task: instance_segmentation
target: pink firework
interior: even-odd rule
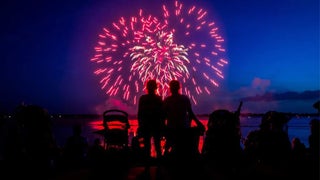
[[[224,40],[218,33],[218,29],[213,21],[208,20],[208,14],[205,10],[194,6],[184,8],[183,4],[176,1],[172,6],[162,5],[163,14],[159,17],[151,15],[146,15],[141,9],[137,15],[126,19],[122,16],[117,22],[113,22],[111,28],[103,28],[103,32],[99,36],[99,40],[95,50],[95,56],[90,60],[99,66],[94,73],[100,77],[101,89],[105,91],[108,96],[121,96],[124,100],[137,104],[137,99],[143,91],[145,82],[149,79],[156,79],[159,83],[159,93],[164,97],[168,95],[168,83],[173,79],[179,80],[183,86],[183,93],[189,96],[192,100],[194,104],[197,104],[197,97],[201,94],[211,94],[213,89],[218,86],[218,79],[224,79],[222,71],[223,67],[228,63],[224,55],[226,50],[223,46]]]
[[[156,79],[160,82],[159,93],[166,97],[168,90],[168,81],[181,78],[185,76],[189,76],[189,74],[186,63],[190,63],[187,57],[187,49],[182,45],[178,45],[173,43],[173,32],[166,32],[160,31],[156,33],[154,38],[150,37],[142,38],[147,42],[142,42],[143,46],[136,46],[132,48],[132,52],[130,56],[132,61],[134,61],[132,66],[131,71],[138,72],[140,80],[145,83],[149,79]]]

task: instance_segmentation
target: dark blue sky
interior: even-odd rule
[[[90,61],[94,53],[93,48],[97,41],[97,36],[103,27],[107,27],[122,16],[131,16],[136,14],[140,7],[151,13],[156,12],[164,1],[136,0],[101,1],[83,0],[59,1],[27,1],[10,0],[2,2],[1,8],[1,63],[0,80],[1,84],[0,97],[0,112],[10,112],[20,103],[43,105],[50,113],[100,113],[107,108],[116,107],[122,108],[134,113],[136,107],[128,107],[125,103],[116,98],[109,98],[100,90],[99,80],[92,72],[96,69]],[[220,86],[213,95],[205,97],[199,101],[199,105],[194,108],[197,113],[209,113],[213,110],[219,108],[235,109],[241,99],[244,99],[243,112],[265,112],[269,110],[275,110],[289,112],[317,112],[312,107],[313,103],[320,99],[319,48],[319,0],[241,0],[216,0],[208,1],[204,0],[192,1],[188,2],[180,1],[186,4],[193,4],[208,10],[208,16],[216,21],[225,40],[226,49],[229,63],[224,71],[225,79],[220,82]]]

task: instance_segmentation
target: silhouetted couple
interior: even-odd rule
[[[179,81],[175,80],[170,81],[169,86],[171,95],[162,100],[162,97],[156,93],[157,87],[157,83],[154,79],[147,82],[147,94],[141,96],[139,100],[138,110],[139,136],[143,138],[144,142],[146,157],[150,157],[151,147],[151,139],[153,136],[157,157],[162,157],[161,144],[161,138],[164,136],[166,140],[165,147],[165,154],[180,154],[186,152],[197,151],[198,143],[196,138],[191,144],[189,139],[195,137],[199,137],[200,133],[204,133],[205,129],[203,125],[193,112],[190,100],[187,96],[180,93],[179,91],[181,87]],[[191,128],[191,123],[193,119],[196,123],[198,128]],[[198,136],[192,136],[195,132]]]

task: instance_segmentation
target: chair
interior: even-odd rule
[[[128,118],[128,114],[124,111],[116,109],[109,109],[111,110],[106,110],[103,114],[103,125],[105,130],[104,139],[105,147],[107,150],[111,148],[119,149],[123,149],[128,147],[128,130],[130,127]]]

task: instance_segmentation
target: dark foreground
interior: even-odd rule
[[[86,138],[82,134],[82,124],[77,124],[72,127],[72,134],[68,137],[62,147],[57,144],[52,132],[51,120],[49,114],[40,107],[34,106],[24,106],[19,108],[13,118],[8,121],[1,121],[0,152],[0,173],[1,179],[47,179],[51,180],[70,179],[96,179],[135,180],[154,179],[158,180],[187,179],[204,180],[208,179],[221,180],[244,179],[248,180],[291,179],[319,180],[320,134],[320,126],[319,119],[311,119],[310,124],[309,147],[305,147],[297,137],[293,142],[289,141],[286,123],[288,118],[281,113],[271,111],[266,113],[262,119],[258,130],[250,132],[244,142],[244,149],[240,145],[240,128],[238,118],[232,113],[225,110],[217,110],[210,116],[206,132],[203,128],[169,129],[163,133],[172,141],[167,141],[165,153],[156,159],[147,157],[147,152],[140,136],[134,136],[129,147],[128,140],[128,131],[119,130],[112,130],[104,131],[105,143],[101,143],[99,138],[95,139],[93,144],[87,142]],[[199,137],[205,133],[204,143],[200,153],[198,149]]]
[[[194,179],[201,180],[210,179],[217,180],[240,179],[294,179],[315,180],[319,180],[319,164],[310,164],[310,162],[302,162],[298,168],[292,164],[285,167],[276,167],[261,165],[257,164],[253,166],[244,161],[236,162],[239,164],[225,164],[227,163],[218,164],[205,160],[200,154],[192,157],[170,155],[157,159],[153,158],[147,161],[138,154],[130,150],[108,150],[101,153],[97,156],[82,162],[69,162],[62,159],[49,169],[46,167],[40,167],[33,163],[27,164],[16,164],[8,162],[3,162],[1,167],[2,173],[1,179],[12,179],[24,177],[24,178],[57,180],[70,179],[86,180],[89,179],[105,179],[128,180],[160,180],[183,179]]]

